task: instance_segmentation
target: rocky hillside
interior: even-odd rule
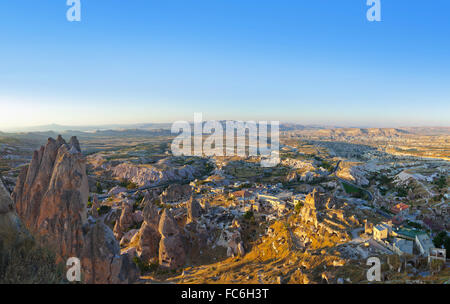
[[[81,261],[83,280],[88,283],[126,283],[133,282],[137,277],[137,270],[128,255],[120,255],[120,247],[111,229],[102,222],[87,218],[88,185],[85,160],[82,154],[78,140],[73,136],[67,144],[60,135],[56,140],[49,138],[46,146],[34,152],[33,158],[29,166],[23,169],[19,176],[13,195],[17,211],[27,228],[44,244],[56,252],[58,261],[64,261],[70,257],[78,257]]]
[[[0,178],[0,242],[3,248],[9,248],[14,245],[27,238],[29,235],[25,228],[23,226],[15,211],[13,202],[8,191],[7,191]]]
[[[317,131],[317,135],[329,137],[381,137],[379,136],[386,137],[396,137],[410,133],[404,130],[391,128],[366,128],[368,129],[362,128],[340,128],[338,129],[325,129]]]

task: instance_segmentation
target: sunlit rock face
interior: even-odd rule
[[[160,198],[162,203],[174,203],[182,201],[184,201],[190,198],[192,194],[192,189],[190,185],[184,185],[172,184],[162,193]]]
[[[303,207],[300,211],[300,215],[303,221],[307,223],[309,222],[312,223],[317,229],[319,219],[318,218],[318,210],[322,208],[324,203],[322,198],[316,188],[312,192],[307,195],[305,199],[305,203]]]
[[[110,169],[113,175],[114,176],[121,179],[126,179],[140,186],[149,186],[158,184],[162,184],[170,182],[182,182],[186,180],[193,180],[198,170],[190,165],[186,165],[179,168],[167,167],[161,168],[149,166],[143,166],[127,163],[122,163]]]
[[[203,210],[200,204],[197,200],[192,197],[191,198],[187,203],[187,223],[195,222],[201,215]]]
[[[184,265],[186,258],[186,248],[185,239],[182,233],[172,215],[169,210],[165,209],[161,217],[159,225],[159,231],[161,235],[161,240],[159,246],[159,264],[164,267],[172,269],[176,269]]]
[[[110,228],[96,220],[88,221],[86,208],[89,192],[85,158],[81,153],[80,145],[76,137],[71,138],[68,145],[60,135],[56,140],[49,138],[45,147],[41,147],[40,151],[35,151],[30,165],[21,172],[12,196],[15,202],[17,212],[27,227],[41,242],[56,252],[59,262],[71,257],[78,257],[82,262],[82,273],[85,283],[126,283],[137,276],[131,270],[132,266],[127,255],[120,255],[120,248]],[[130,271],[129,275],[125,272]]]
[[[154,203],[154,199],[157,197],[152,197],[148,192],[143,201],[144,206],[143,215],[144,221],[138,233],[139,241],[137,247],[137,252],[141,259],[148,262],[157,262],[159,258],[159,245],[161,237],[158,229],[159,225],[160,217],[158,209]]]
[[[49,139],[46,146],[35,152],[32,160],[27,170],[23,170],[19,176],[17,184],[13,194],[18,214],[31,232],[40,236],[50,245],[54,247],[59,256],[79,256],[83,242],[82,227],[86,222],[86,206],[88,198],[88,185],[84,158],[78,149],[79,145],[76,138],[70,139],[73,145],[69,145],[59,136],[57,140]]]
[[[0,178],[0,248],[6,247],[7,248],[30,237],[28,233],[22,224],[14,209],[14,205],[9,193]]]

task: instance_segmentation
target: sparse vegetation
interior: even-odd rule
[[[448,236],[446,231],[441,231],[443,232],[438,233],[433,240],[434,245],[438,248],[444,247],[449,254],[450,250],[450,237]]]
[[[7,249],[3,247],[1,240],[0,241],[0,284],[55,284],[62,283],[64,279],[64,265],[57,265],[55,254],[48,249],[37,244],[33,241],[27,241],[21,244],[17,244],[11,248]]]
[[[147,263],[143,261],[138,257],[137,256],[133,258],[133,261],[138,267],[143,274],[156,271],[158,269],[159,265],[156,263]]]
[[[108,213],[111,209],[111,207],[110,206],[102,205],[101,207],[97,208],[97,211],[100,216]]]
[[[101,184],[102,183],[98,182],[96,184],[96,191],[98,194],[102,194],[103,193],[103,189]]]

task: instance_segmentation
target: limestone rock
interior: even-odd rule
[[[164,164],[166,160],[162,160],[155,166],[141,166],[134,164],[122,162],[110,169],[113,176],[122,179],[126,179],[136,184],[141,187],[174,182],[180,182],[188,180],[193,180],[194,176],[198,174],[198,170],[196,167],[189,165],[185,165],[179,168],[174,168],[174,164]],[[164,166],[164,170],[160,168]]]
[[[99,202],[98,197],[95,193],[92,200],[92,206],[91,213],[94,218],[98,218],[99,217],[98,210],[101,206],[101,204]]]
[[[119,195],[119,194],[127,191],[127,189],[123,187],[117,186],[113,187],[108,193],[108,195],[112,196],[113,195]]]
[[[68,256],[78,256],[83,245],[82,226],[86,223],[87,217],[86,205],[88,198],[88,187],[85,160],[81,153],[74,154],[69,151],[73,148],[65,144],[62,138],[56,140],[49,138],[46,146],[35,152],[27,171],[20,174],[13,195],[16,205],[17,212],[27,227],[34,233],[38,235],[49,245],[55,249],[59,257]]]
[[[192,189],[190,185],[171,184],[161,195],[161,202],[164,203],[174,203],[182,201],[189,199],[192,194]]]
[[[183,236],[181,232],[169,210],[165,209],[161,217],[159,225],[159,231],[161,235],[161,240],[159,246],[159,264],[164,267],[175,269],[183,266],[185,262],[186,258],[186,252],[185,241]]]
[[[305,205],[301,208],[300,213],[303,222],[308,223],[312,223],[317,229],[319,220],[318,217],[318,211],[323,208],[324,202],[323,198],[321,197],[319,192],[315,189],[305,197]]]
[[[87,283],[107,283],[130,282],[136,279],[136,271],[127,256],[121,256],[118,242],[114,237],[113,232],[100,220],[87,221],[87,204],[89,191],[85,160],[80,152],[78,140],[72,138],[69,145],[59,136],[57,140],[49,139],[46,146],[34,152],[33,158],[29,166],[21,171],[12,197],[15,201],[17,212],[27,227],[39,238],[37,239],[55,251],[58,261],[64,261],[70,257],[79,257],[82,262],[82,275]]]
[[[120,255],[120,248],[110,228],[100,221],[96,221],[85,226],[85,245],[81,253],[82,259],[81,258],[82,272],[84,275],[84,282],[91,284],[105,284],[130,283],[136,280],[138,275],[138,271],[135,265],[131,261],[129,255]]]
[[[9,247],[30,237],[29,233],[25,228],[15,212],[14,205],[9,193],[0,178],[0,242],[2,246]]]
[[[237,247],[238,254],[239,256],[243,256],[245,255],[245,251],[244,247],[243,242],[240,242]]]
[[[143,217],[144,221],[140,229],[138,234],[139,240],[137,248],[137,252],[141,259],[147,262],[158,260],[159,250],[159,245],[161,237],[158,228],[160,217],[157,208],[153,202],[153,198],[148,194],[144,197],[143,205],[144,203]]]
[[[138,230],[136,229],[132,229],[123,234],[123,235],[120,241],[120,246],[125,246],[130,243],[130,242],[138,232]]]
[[[195,221],[201,216],[202,212],[202,208],[198,201],[192,197],[191,198],[187,204],[187,223],[190,223]]]
[[[134,212],[132,216],[133,217],[133,221],[138,224],[142,223],[144,219],[143,216],[143,212],[139,210],[138,210]]]
[[[116,223],[114,229],[114,234],[116,238],[120,240],[124,234],[133,224],[134,223],[133,218],[133,207],[130,205],[126,203],[122,204],[122,210],[121,215],[119,219]]]
[[[76,149],[74,150],[80,153],[81,153],[81,148],[78,140],[77,137],[73,136],[73,138],[72,136],[69,142],[69,146],[71,146],[71,148]]]

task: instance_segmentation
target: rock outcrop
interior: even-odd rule
[[[178,203],[176,202],[184,201],[190,198],[192,194],[192,189],[190,185],[171,184],[161,195],[160,198],[162,203]]]
[[[14,205],[9,193],[0,178],[0,248],[4,246],[4,247],[8,248],[13,245],[26,239],[29,238],[29,234],[22,224],[15,211]]]
[[[60,257],[80,256],[83,240],[82,227],[87,223],[87,214],[86,207],[88,199],[88,187],[84,157],[77,148],[78,144],[76,138],[71,140],[74,145],[69,145],[59,136],[57,140],[49,139],[46,146],[35,152],[27,171],[22,171],[19,177],[13,195],[18,213],[20,217],[31,232],[40,236],[46,243],[54,248]]]
[[[85,228],[85,234],[84,239],[85,243],[82,249],[81,256],[82,256],[81,263],[86,283],[93,284],[103,284],[108,283],[112,284],[127,283],[131,283],[137,280],[139,276],[138,270],[132,261],[132,257],[127,255],[120,255],[120,248],[110,228],[101,221],[95,221],[89,223]]]
[[[317,229],[318,223],[318,211],[322,208],[324,204],[324,199],[319,195],[321,194],[315,188],[313,191],[306,196],[304,206],[301,208],[300,213],[303,222],[308,223],[312,223]]]
[[[130,227],[133,226],[134,221],[133,218],[133,207],[132,205],[125,202],[126,203],[122,203],[122,210],[121,215],[119,219],[116,223],[114,229],[114,233],[115,237],[119,240],[121,239],[125,232],[127,232]]]
[[[137,247],[137,252],[141,259],[147,262],[157,262],[159,258],[159,245],[161,237],[158,229],[160,218],[158,211],[158,209],[154,203],[152,197],[148,193],[143,200],[144,208],[143,213],[144,221],[138,233],[139,239]]]
[[[100,201],[99,203],[98,197],[95,193],[92,200],[92,206],[91,213],[94,218],[98,218],[99,216],[98,210],[101,206]]]
[[[136,274],[127,256],[120,255],[120,249],[111,229],[98,220],[87,221],[87,204],[89,191],[85,160],[81,152],[78,140],[74,136],[67,145],[60,135],[56,140],[50,138],[45,146],[34,153],[33,158],[29,166],[20,173],[13,195],[17,211],[27,228],[37,236],[41,242],[50,247],[56,252],[58,261],[63,261],[70,257],[79,257],[82,262],[82,275],[86,283],[127,283],[135,279]]]
[[[181,231],[173,217],[171,213],[168,209],[164,209],[164,211],[161,217],[159,225],[159,231],[161,235],[161,238],[159,246],[159,262],[160,266],[166,267],[170,269],[176,269],[181,267],[185,264],[186,258],[186,248],[185,239]]]
[[[195,198],[191,197],[191,198],[187,203],[187,223],[190,223],[195,221],[201,216],[202,212],[202,208],[200,204]]]
[[[136,184],[141,187],[161,184],[171,182],[180,182],[188,180],[194,180],[194,176],[198,174],[198,170],[194,166],[186,165],[175,169],[173,163],[169,166],[158,164],[155,166],[144,165],[146,166],[137,165],[129,163],[122,163],[110,168],[112,175],[120,179],[126,179]]]

